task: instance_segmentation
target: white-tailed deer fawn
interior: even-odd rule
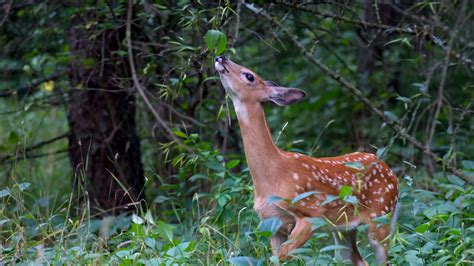
[[[299,89],[281,87],[272,82],[263,80],[251,70],[220,56],[215,59],[215,68],[219,73],[222,84],[232,99],[240,126],[246,158],[254,186],[254,208],[261,220],[276,216],[284,223],[271,239],[272,253],[282,260],[287,260],[291,251],[303,245],[312,235],[312,224],[306,219],[317,217],[326,219],[340,233],[334,236],[337,244],[347,246],[339,252],[344,260],[352,260],[353,265],[366,265],[366,261],[361,256],[356,245],[357,225],[367,223],[369,240],[374,250],[377,264],[389,263],[387,251],[391,232],[391,225],[377,221],[376,217],[392,214],[392,227],[396,218],[396,208],[399,192],[398,180],[390,168],[373,154],[367,153],[354,153],[328,158],[315,158],[297,153],[283,151],[274,144],[266,122],[262,103],[268,101],[285,106],[303,99],[307,95]],[[352,190],[352,195],[356,198],[355,202],[350,203],[339,198],[328,203],[328,198],[335,199],[343,186],[349,186]],[[308,195],[293,204],[286,199],[291,199],[304,193]],[[267,200],[275,196],[283,200]]]

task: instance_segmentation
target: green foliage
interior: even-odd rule
[[[278,261],[270,254],[269,239],[282,225],[276,217],[260,221],[253,210],[253,188],[232,108],[219,83],[211,62],[216,55],[232,53],[235,61],[248,66],[266,79],[271,79],[282,85],[304,89],[310,95],[304,102],[285,108],[265,105],[268,123],[280,147],[320,157],[337,155],[363,149],[386,161],[399,176],[402,190],[399,220],[390,248],[391,261],[397,265],[470,265],[474,260],[474,190],[472,183],[444,170],[444,165],[451,163],[461,168],[464,174],[474,180],[474,136],[472,65],[466,64],[454,52],[471,59],[472,20],[464,22],[453,45],[445,79],[441,72],[446,50],[429,39],[431,32],[447,46],[456,18],[460,3],[419,1],[415,7],[405,8],[415,17],[432,17],[436,24],[424,24],[405,16],[398,22],[400,29],[431,29],[414,35],[397,30],[374,29],[276,4],[256,3],[270,11],[315,56],[359,87],[375,106],[380,107],[389,119],[396,122],[409,134],[431,148],[443,161],[439,167],[415,147],[392,130],[342,86],[323,71],[310,64],[281,29],[229,1],[219,3],[207,1],[134,1],[133,38],[134,58],[140,81],[176,137],[186,148],[171,140],[138,96],[136,120],[146,178],[146,207],[135,213],[101,217],[91,215],[88,206],[77,202],[70,184],[76,169],[71,169],[66,154],[69,144],[66,137],[31,150],[37,144],[68,132],[67,105],[74,90],[85,90],[84,86],[71,87],[68,72],[69,64],[79,62],[88,70],[102,67],[108,60],[100,61],[90,55],[75,59],[70,56],[72,42],[68,36],[71,30],[84,27],[90,41],[107,39],[106,31],[123,29],[128,1],[84,1],[80,7],[53,1],[12,1],[13,6],[0,30],[0,95],[0,139],[0,212],[1,262],[7,264],[76,264],[163,265],[206,264],[264,265]],[[303,247],[292,252],[295,260],[287,264],[325,265],[342,264],[332,254],[343,247],[334,244],[327,221],[321,218],[310,218],[315,236]],[[315,3],[317,10],[360,21],[361,6]],[[384,60],[374,60],[371,71],[362,68],[360,55],[372,48],[373,43]],[[351,188],[343,186],[338,194],[329,196],[321,205],[340,199],[349,204],[358,204]],[[361,254],[373,265],[374,255],[365,236],[367,227],[359,226]],[[317,192],[305,192],[292,199],[269,197],[269,204],[281,200],[294,204]],[[111,55],[127,59],[128,53],[124,40],[119,40],[120,47]],[[112,80],[129,92],[132,86],[129,77]],[[70,18],[81,13],[84,24],[76,25]],[[359,161],[345,164],[355,169],[364,169]],[[391,217],[383,216],[376,219],[381,223],[389,223]],[[444,81],[444,90],[439,99],[438,90]],[[443,104],[435,117],[438,100]],[[472,3],[468,4],[467,12],[472,15]]]

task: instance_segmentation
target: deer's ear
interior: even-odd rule
[[[299,89],[293,88],[288,88],[276,86],[267,86],[267,87],[270,91],[270,96],[269,94],[268,100],[272,101],[277,104],[281,106],[286,106],[299,101],[305,98],[307,94],[303,91]]]

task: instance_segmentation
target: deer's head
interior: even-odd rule
[[[215,59],[215,68],[219,73],[222,84],[233,100],[239,100],[239,102],[246,104],[261,102],[271,101],[281,106],[285,106],[293,103],[305,98],[306,93],[299,89],[282,87],[271,81],[266,81],[259,77],[256,73],[245,67],[241,66],[222,56],[220,56]]]

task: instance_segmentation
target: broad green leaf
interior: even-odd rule
[[[321,249],[320,248],[320,252],[334,251],[335,250],[349,249],[349,247],[342,245],[330,245],[325,247]]]
[[[173,239],[173,227],[170,225],[161,220],[158,220],[156,223],[156,227],[158,232],[161,237],[167,240],[171,243],[172,243]]]
[[[346,197],[347,196],[351,196],[352,194],[352,188],[349,186],[345,185],[343,186],[342,186],[339,192],[339,198],[342,199]]]
[[[142,218],[135,214],[133,214],[132,217],[132,222],[136,224],[143,224],[144,222],[144,220]]]
[[[447,175],[448,180],[453,184],[461,186],[465,186],[464,185],[466,182],[460,178],[458,176],[449,174],[450,175]]]
[[[8,188],[0,190],[0,198],[2,198],[10,195],[10,190],[11,189]]]
[[[344,201],[348,203],[353,204],[353,205],[358,204],[358,200],[356,196],[347,196],[343,198]]]
[[[218,30],[208,30],[205,36],[205,40],[208,47],[210,51],[213,51],[217,55],[221,54],[225,49],[227,44],[227,38],[225,34]]]
[[[252,257],[245,256],[242,256],[238,257],[234,257],[229,259],[228,262],[232,264],[232,265],[243,266],[255,266],[262,265],[262,261],[260,260],[258,260]]]
[[[359,162],[346,162],[344,165],[347,167],[353,168],[359,170],[363,170],[364,168],[363,164]]]
[[[174,130],[173,132],[175,136],[176,135],[178,137],[183,138],[187,138],[188,136],[183,132],[178,130]]]
[[[405,103],[411,103],[411,99],[406,97],[401,96],[397,96],[399,97],[396,97],[396,99]]]
[[[339,197],[334,195],[327,195],[327,198],[322,202],[321,206],[323,206],[329,203],[338,199],[339,199]]]
[[[30,188],[31,183],[27,182],[22,183],[18,184],[18,187],[20,191],[26,190],[29,186]]]
[[[321,218],[306,218],[306,220],[310,222],[312,226],[311,227],[313,231],[317,229],[326,225],[327,225],[327,221],[325,219]]]
[[[396,122],[394,121],[398,121],[398,117],[393,113],[389,111],[384,111],[384,115],[390,120]]]
[[[464,168],[468,170],[474,170],[474,161],[466,160],[462,160],[461,163]]]
[[[231,169],[239,165],[240,161],[241,160],[233,160],[231,161],[226,163],[226,167],[227,169]]]
[[[259,227],[259,231],[266,231],[271,233],[271,235],[275,235],[279,229],[283,224],[283,223],[279,218],[275,217],[271,217],[260,222]]]
[[[387,147],[384,147],[382,148],[377,149],[376,154],[377,158],[379,159],[384,158],[382,157],[386,155]]]
[[[294,204],[301,200],[310,196],[316,193],[315,191],[307,191],[309,192],[305,192],[296,196],[296,197],[292,199],[291,204]]]
[[[208,162],[204,164],[207,167],[216,171],[220,172],[224,172],[226,170],[224,166],[219,162],[214,161],[212,162]]]
[[[271,196],[267,198],[267,202],[270,204],[274,202],[276,202],[284,199],[278,196]]]
[[[208,180],[208,176],[207,176],[203,174],[196,174],[192,176],[189,179],[189,181],[194,182],[194,181],[202,179],[203,180]]]

